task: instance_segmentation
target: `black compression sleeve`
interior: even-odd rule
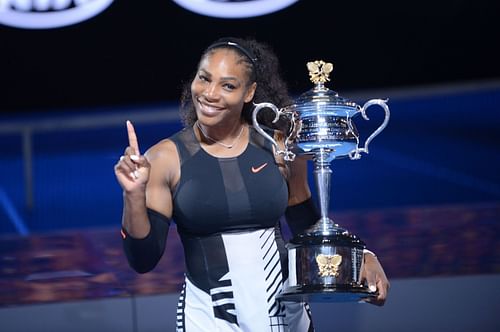
[[[123,248],[130,266],[139,273],[145,273],[152,270],[157,264],[162,256],[165,249],[166,241],[168,233],[168,228],[170,224],[170,219],[160,213],[148,208],[147,212],[151,227],[150,231],[146,237],[142,239],[136,239],[130,236],[122,226],[123,238]]]
[[[319,220],[321,216],[311,196],[310,198],[303,202],[292,206],[288,206],[285,212],[285,216],[289,227],[294,237],[295,236],[303,232]]]

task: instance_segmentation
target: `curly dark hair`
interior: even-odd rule
[[[225,48],[230,49],[237,53],[241,57],[240,61],[245,64],[248,70],[249,84],[256,82],[257,85],[253,100],[245,104],[242,112],[242,116],[247,123],[252,124],[252,112],[254,103],[269,102],[280,108],[287,106],[294,102],[288,92],[287,84],[282,78],[278,57],[269,45],[249,37],[245,38],[236,38],[232,37],[219,39],[206,48],[202,54],[199,63],[208,55],[218,49]],[[181,99],[180,117],[184,126],[191,126],[196,122],[197,118],[191,95],[191,82],[196,74],[193,74],[190,79],[183,84]],[[271,123],[275,116],[273,112],[262,110],[259,114],[258,122],[271,128],[282,129],[283,125],[280,120],[276,124]],[[235,42],[237,46],[230,45]]]

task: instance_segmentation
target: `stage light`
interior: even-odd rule
[[[46,0],[0,0],[0,24],[17,28],[28,29],[46,29],[57,28],[75,24],[89,19],[97,15],[109,7],[113,0],[54,0],[50,1]]]
[[[298,1],[299,0],[200,0],[196,1],[190,0],[174,0],[178,5],[188,10],[201,15],[222,18],[245,18],[266,15],[283,9]]]

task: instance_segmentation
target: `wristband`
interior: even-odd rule
[[[157,264],[162,256],[165,249],[168,232],[168,228],[170,224],[170,219],[158,212],[148,208],[147,213],[150,224],[150,231],[147,236],[141,239],[134,238],[122,227],[121,231],[123,242],[123,248],[129,264],[133,269],[139,273],[145,273],[153,269]]]
[[[321,218],[320,214],[314,202],[311,197],[306,200],[298,204],[286,207],[285,215],[286,219],[291,231],[294,236],[301,233],[314,224]]]

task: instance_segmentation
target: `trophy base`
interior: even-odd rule
[[[375,298],[378,294],[370,291],[365,287],[350,287],[328,286],[327,287],[321,286],[310,286],[296,286],[290,288],[281,294],[277,296],[277,300],[285,302],[352,302],[358,302],[370,298]]]

